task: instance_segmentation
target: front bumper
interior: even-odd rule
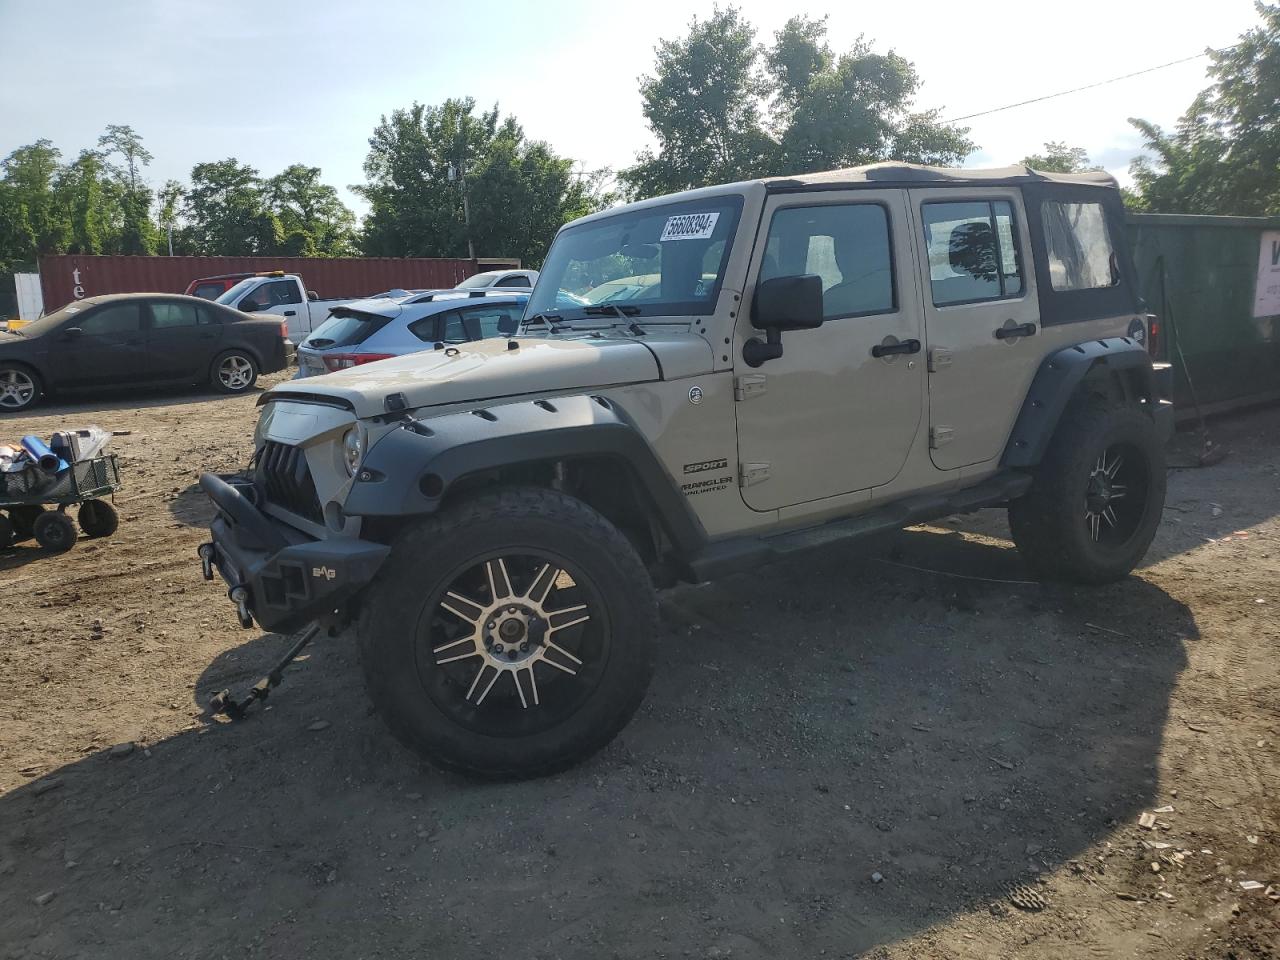
[[[229,586],[229,594],[241,608],[242,624],[247,616],[267,630],[289,632],[340,609],[376,575],[391,548],[385,545],[356,539],[315,540],[263,513],[256,504],[257,488],[243,478],[203,474],[199,484],[219,510],[211,526],[212,541],[199,548],[206,578],[211,579],[215,568]]]

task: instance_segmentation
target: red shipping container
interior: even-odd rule
[[[53,312],[72,300],[112,293],[145,292],[184,293],[192,280],[222,274],[279,270],[300,274],[306,287],[324,298],[353,298],[396,288],[449,288],[481,270],[519,267],[518,259],[368,258],[99,256],[68,254],[40,256],[39,267],[45,314]]]

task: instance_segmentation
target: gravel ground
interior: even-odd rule
[[[241,724],[214,721],[203,708],[211,691],[255,680],[288,639],[238,629],[220,588],[202,582],[194,554],[210,512],[194,483],[200,469],[233,470],[248,457],[256,399],[167,393],[131,402],[95,399],[6,422],[10,436],[93,422],[117,431],[125,478],[119,533],[52,558],[27,543],[0,554],[0,957],[539,957],[1272,958],[1280,954],[1280,905],[1241,881],[1280,885],[1280,591],[1280,409],[1262,410],[1212,425],[1231,455],[1216,467],[1172,471],[1166,517],[1145,568],[1113,587],[1081,589],[1031,583],[997,513],[915,528],[877,546],[841,545],[717,583],[665,593],[659,666],[646,704],[618,740],[594,760],[555,778],[513,785],[478,785],[433,771],[397,744],[370,712],[349,636],[319,640],[261,712]],[[1191,463],[1195,438],[1182,436],[1175,460]]]

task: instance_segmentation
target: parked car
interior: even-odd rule
[[[240,281],[216,298],[216,302],[247,313],[270,314],[283,317],[288,325],[289,334],[294,342],[299,342],[328,318],[331,307],[349,302],[352,298],[319,299],[315,292],[306,289],[299,275],[276,272],[264,275],[254,275]]]
[[[404,742],[443,767],[485,777],[527,777],[555,772],[599,750],[630,720],[663,653],[653,586],[747,572],[764,602],[782,601],[795,576],[773,562],[810,549],[986,507],[1007,510],[1012,538],[1031,573],[1047,580],[1113,585],[1103,597],[1118,604],[1160,525],[1167,482],[1164,443],[1172,431],[1171,370],[1147,354],[1146,312],[1125,242],[1125,212],[1117,182],[1104,172],[1068,175],[1013,168],[985,171],[883,164],[710,187],[609,209],[561,227],[526,311],[557,318],[507,342],[488,340],[384,361],[266,393],[252,472],[227,478],[205,473],[200,483],[218,507],[211,540],[199,549],[205,577],[221,572],[241,623],[279,631],[354,625],[355,640],[373,705]],[[557,292],[589,274],[606,284],[610,268],[628,276],[661,275],[655,297],[560,307]],[[724,663],[723,684],[759,664]],[[864,610],[844,610],[854,635]]]
[[[78,300],[18,330],[0,334],[0,412],[24,411],[49,394],[107,387],[207,383],[225,393],[243,393],[252,387],[260,373],[282,370],[292,358],[293,348],[280,318],[258,319],[202,299],[173,294],[115,294]]]
[[[410,294],[400,298],[367,299],[332,308],[332,316],[298,346],[298,378],[306,378],[432,348],[436,343],[457,344],[515,332],[528,299],[528,294],[447,291]]]
[[[502,288],[513,288],[531,290],[536,283],[538,276],[538,270],[496,270],[478,273],[461,282],[455,289],[466,290]]]
[[[192,281],[185,290],[186,295],[198,297],[202,299],[215,300],[229,289],[244,279],[262,274],[251,272],[239,272],[200,278]]]

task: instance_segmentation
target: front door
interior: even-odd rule
[[[783,333],[783,356],[752,370],[740,361],[743,341],[762,334],[750,326],[749,301],[737,329],[737,411],[742,496],[748,507],[764,511],[884,485],[901,471],[920,425],[923,401],[922,319],[913,275],[905,191],[855,191],[770,197],[764,210],[765,242],[758,244],[748,278],[748,291],[763,280],[779,276],[817,274],[823,282],[824,324],[818,328]]]
[[[58,340],[54,360],[58,385],[70,387],[87,387],[133,381],[137,382],[155,379],[146,355],[143,320],[143,305],[138,300],[124,300],[107,303],[72,318],[62,329],[79,328],[81,334]]]
[[[1017,190],[992,188],[968,191],[961,198],[954,189],[912,190],[911,201],[923,245],[925,310],[928,339],[930,451],[934,465],[943,471],[995,460],[1001,456],[1043,352],[1040,338],[1040,318],[1021,198]]]

